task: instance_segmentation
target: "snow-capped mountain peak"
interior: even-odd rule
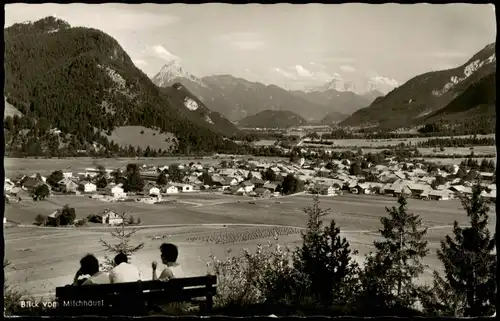
[[[396,80],[387,77],[381,76],[373,76],[368,80],[367,91],[374,91],[376,90],[381,92],[385,94],[392,90],[400,85]]]
[[[390,91],[399,86],[399,84],[396,80],[381,76],[362,76],[355,79],[345,79],[337,73],[335,73],[333,79],[321,86],[312,88],[307,88],[306,92],[318,91],[322,92],[330,90],[335,90],[339,92],[353,92],[359,95],[363,95],[370,92],[377,91],[387,94]]]
[[[207,85],[205,84],[198,78],[185,70],[178,60],[172,60],[163,66],[159,72],[152,78],[153,83],[160,87],[172,85],[171,84],[180,78],[183,78],[191,81],[203,87],[207,87]]]

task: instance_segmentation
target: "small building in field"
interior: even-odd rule
[[[59,223],[59,217],[61,213],[61,211],[60,210],[56,210],[52,212],[47,216],[46,225],[51,226],[57,226]]]
[[[373,190],[370,184],[366,183],[358,183],[357,186],[356,185],[359,194],[373,194]]]
[[[171,183],[171,185],[176,186],[179,191],[184,193],[185,192],[193,192],[193,186],[191,184],[181,183]]]
[[[84,192],[87,193],[95,192],[97,190],[97,186],[94,184],[90,182],[86,181],[81,181],[79,185],[79,189]]]
[[[102,222],[103,224],[112,225],[119,225],[123,223],[123,218],[117,212],[112,210],[107,209],[100,215],[102,218]]]
[[[161,193],[159,188],[157,187],[151,187],[149,190],[149,195],[152,196],[161,196]]]
[[[263,188],[270,190],[269,191],[274,193],[277,189],[277,184],[271,183],[267,183],[263,185]]]
[[[127,193],[125,193],[125,191],[122,186],[122,184],[118,184],[118,185],[111,186],[106,188],[106,194],[107,194],[114,197],[115,198],[123,198],[127,197]]]
[[[270,198],[272,194],[270,190],[262,187],[258,188],[257,188],[253,191],[255,192],[257,196],[265,198]]]
[[[57,185],[61,191],[61,192],[70,193],[76,193],[78,189],[78,184],[71,180],[67,178],[64,178],[58,182]]]
[[[165,193],[168,194],[175,194],[179,193],[179,191],[177,187],[171,184],[167,184],[164,188]]]
[[[246,193],[248,193],[254,190],[255,186],[252,182],[248,181],[246,181],[241,184],[241,185]]]
[[[324,195],[331,196],[335,195],[335,190],[331,185],[327,184],[315,184],[311,187],[311,191],[314,193],[317,193],[321,195]]]
[[[428,193],[428,198],[432,200],[440,200],[438,201],[445,200],[449,200],[452,198],[451,193],[449,190],[433,190]]]
[[[242,195],[246,193],[244,187],[240,186],[235,186],[226,190],[227,193],[229,194],[238,195]]]

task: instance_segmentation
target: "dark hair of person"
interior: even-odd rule
[[[121,252],[115,256],[114,261],[115,265],[118,265],[122,263],[126,263],[128,262],[128,258],[127,255]]]
[[[99,272],[99,264],[98,260],[95,256],[91,254],[88,254],[85,256],[80,260],[81,270],[84,274],[93,275],[98,272]]]
[[[169,243],[163,243],[160,247],[160,248],[162,259],[168,262],[176,262],[176,261],[178,257],[178,249],[176,245]]]

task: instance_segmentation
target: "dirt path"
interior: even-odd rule
[[[300,193],[296,193],[288,195],[271,198],[272,199],[266,198],[259,198],[253,197],[252,199],[244,200],[238,199],[240,200],[230,200],[217,202],[206,204],[200,204],[192,207],[200,207],[213,206],[227,204],[232,204],[242,202],[249,202],[253,201],[256,202],[268,200],[277,200],[292,197],[301,195],[305,195],[305,192],[298,192]]]

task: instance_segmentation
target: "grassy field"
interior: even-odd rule
[[[408,144],[410,141],[414,144],[418,142],[422,142],[431,139],[435,139],[452,138],[450,137],[418,137],[416,138],[409,138],[387,139],[375,139],[371,140],[365,139],[341,139],[325,140],[328,141],[333,141],[333,146],[358,147],[368,147],[393,146],[398,145],[402,143]],[[478,135],[477,138],[495,137],[494,133],[487,135]],[[472,136],[457,136],[454,138],[461,138],[470,137]]]
[[[141,147],[144,151],[149,146],[156,149],[169,150],[173,144],[171,143],[176,141],[175,135],[168,133],[160,133],[160,131],[151,129],[141,126],[123,126],[115,129],[108,138],[109,141],[113,141],[122,147],[127,147],[131,145],[135,147]]]
[[[473,151],[476,156],[496,154],[496,146],[475,146],[473,147],[458,147],[447,147],[442,151],[438,148],[418,148],[419,152],[423,155],[459,155],[464,156],[469,155]]]
[[[153,205],[130,203],[106,203],[79,196],[65,197],[55,197],[41,202],[23,201],[19,204],[7,205],[6,212],[9,220],[30,223],[37,213],[43,213],[67,203],[76,208],[77,218],[109,208],[128,212],[142,221],[141,229],[135,237],[133,242],[145,242],[145,248],[131,259],[141,270],[146,279],[150,278],[150,262],[158,259],[158,247],[162,240],[152,240],[154,235],[169,235],[168,240],[178,244],[180,251],[180,260],[186,275],[201,275],[207,272],[206,263],[211,253],[220,258],[225,257],[228,248],[238,252],[243,248],[254,249],[258,243],[264,244],[273,239],[268,235],[281,234],[278,243],[293,246],[300,243],[300,229],[306,225],[307,217],[301,209],[311,204],[311,196],[296,196],[277,199],[261,199],[250,205],[250,198],[206,194],[176,195],[177,204]],[[98,240],[102,238],[109,240],[108,228],[57,228],[12,227],[4,229],[6,258],[10,260],[14,269],[6,272],[6,277],[22,289],[38,296],[53,292],[55,287],[69,283],[78,267],[78,260],[87,253],[94,253],[101,259],[104,254]],[[337,197],[321,197],[321,207],[332,208],[326,220],[335,219],[344,234],[359,253],[358,259],[373,249],[372,243],[378,236],[377,230],[380,226],[380,218],[386,215],[385,207],[396,205],[396,199],[387,197],[346,195]],[[409,211],[420,215],[425,226],[429,227],[428,236],[430,252],[426,260],[432,269],[441,269],[435,253],[441,239],[450,232],[454,219],[463,224],[468,221],[459,201],[432,202],[409,199],[408,203]],[[490,226],[494,229],[496,216],[492,208]],[[430,275],[428,271],[422,281],[427,283]],[[275,225],[290,227],[276,229]]]
[[[415,158],[412,160],[417,160],[434,163],[438,163],[446,165],[455,165],[453,164],[459,165],[462,161],[468,159],[466,158]],[[497,163],[497,159],[495,158],[485,158],[488,160],[493,160],[495,164]],[[480,163],[484,158],[473,158],[476,160]]]
[[[275,144],[276,140],[261,140],[256,142],[253,144],[256,146],[271,146]]]

